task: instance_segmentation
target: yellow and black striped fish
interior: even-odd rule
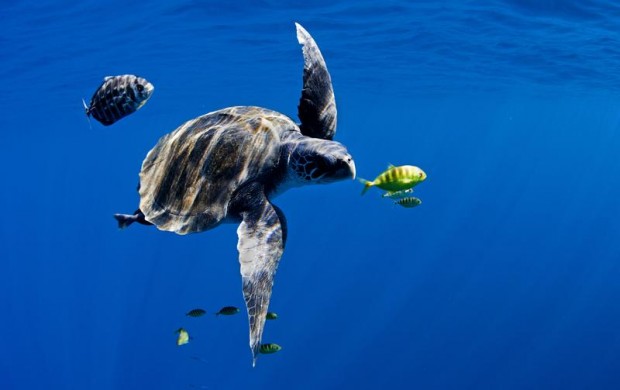
[[[364,185],[362,192],[363,196],[371,187],[375,186],[388,191],[400,191],[410,189],[426,179],[426,175],[424,171],[418,167],[409,165],[399,166],[398,167],[389,164],[388,169],[375,178],[373,182],[363,179],[359,179]]]
[[[275,353],[281,350],[283,348],[279,345],[274,343],[269,343],[265,344],[261,344],[259,351],[263,354],[270,354]]]
[[[154,90],[154,86],[144,78],[128,74],[127,75],[111,76],[105,77],[101,86],[97,89],[92,97],[89,105],[83,100],[84,109],[88,117],[92,116],[94,118],[105,126],[109,126],[124,117],[136,111],[144,105],[151,96]]]
[[[395,201],[395,204],[397,204],[403,207],[407,208],[411,208],[419,206],[422,202],[419,198],[413,197],[404,197],[406,198],[402,198]]]

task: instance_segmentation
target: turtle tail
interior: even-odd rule
[[[120,214],[114,214],[114,218],[117,220],[119,229],[123,229],[129,226],[134,222],[136,222],[136,216],[134,215]]]
[[[364,184],[364,187],[361,193],[361,195],[364,195],[373,185],[373,183],[367,180],[361,178],[357,179],[363,184]]]

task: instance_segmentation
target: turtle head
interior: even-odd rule
[[[344,146],[338,142],[314,138],[305,138],[294,148],[290,156],[289,163],[289,171],[296,180],[302,184],[327,183],[347,179],[354,179],[356,174],[355,165],[352,157]]]

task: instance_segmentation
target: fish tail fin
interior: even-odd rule
[[[119,229],[123,229],[129,226],[134,222],[136,221],[136,219],[134,215],[121,214],[114,214],[114,218],[117,220]]]
[[[373,185],[373,183],[367,180],[360,178],[358,179],[360,182],[360,183],[364,184],[364,187],[361,193],[361,195],[364,195]]]
[[[86,103],[84,99],[82,99],[82,101],[85,112],[88,117],[90,117],[90,109],[88,105]]]
[[[92,130],[92,124],[90,118],[91,114],[89,106],[86,103],[84,99],[82,99],[83,106],[87,117],[88,119],[90,129]]]

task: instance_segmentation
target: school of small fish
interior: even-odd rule
[[[422,202],[418,197],[409,196],[413,192],[413,188],[426,179],[427,175],[423,170],[416,166],[409,165],[395,166],[390,164],[386,170],[380,174],[372,181],[365,180],[360,178],[359,180],[364,186],[361,195],[363,195],[372,187],[376,187],[386,191],[381,197],[394,200],[394,203],[406,208],[411,208],[419,206]]]
[[[175,332],[177,335],[177,346],[181,346],[189,343],[189,341],[193,339],[186,328],[180,327]],[[261,344],[260,351],[263,354],[272,354],[278,352],[283,348],[279,345],[274,343]],[[240,308],[233,306],[224,306],[218,310],[215,314],[217,316],[221,315],[230,316],[234,315],[240,312]],[[208,312],[201,308],[194,308],[185,313],[185,316],[195,318],[202,317]],[[278,317],[277,313],[273,312],[267,312],[267,320],[276,320]],[[193,359],[203,361],[203,359],[198,357],[192,357]]]

